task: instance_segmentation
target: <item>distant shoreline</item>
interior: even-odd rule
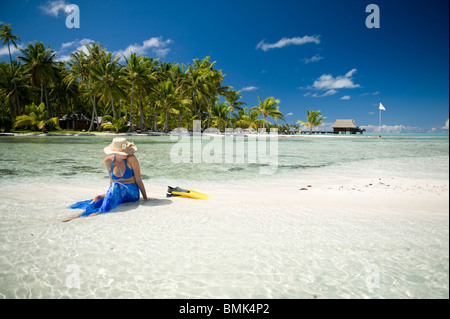
[[[189,136],[186,134],[175,134],[159,132],[138,133],[134,132],[115,133],[109,132],[99,132],[61,133],[22,133],[0,132],[0,136],[8,136],[13,137],[17,136],[21,137],[28,136],[38,137],[55,136],[76,136],[74,137],[86,136],[154,136],[158,137],[163,136]],[[378,133],[367,133],[365,134],[311,134],[313,135],[305,134],[297,134],[293,135],[285,134],[278,134],[277,137],[299,138],[310,138],[317,137],[321,138],[326,137],[332,138],[341,137],[378,137]],[[449,134],[441,133],[442,134],[424,133],[383,133],[381,137],[404,136],[449,136]],[[236,134],[238,135],[230,134],[216,134],[206,133],[205,136],[242,136],[244,137],[259,136],[259,134]],[[190,136],[192,136],[191,132]]]

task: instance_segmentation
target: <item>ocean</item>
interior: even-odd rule
[[[276,179],[297,178],[307,175],[329,175],[342,176],[384,174],[408,177],[424,177],[448,179],[449,167],[449,135],[402,135],[394,134],[381,137],[360,135],[348,136],[280,137],[271,141],[269,137],[264,139],[236,137],[208,137],[201,140],[201,150],[196,152],[192,138],[168,137],[129,136],[129,140],[134,142],[138,149],[136,155],[140,163],[144,181],[159,183],[225,182],[227,181],[264,182]],[[24,137],[1,137],[0,142],[0,185],[15,183],[69,183],[74,180],[89,183],[97,183],[108,182],[108,176],[103,164],[104,153],[102,149],[111,142],[112,137],[96,136],[60,136],[36,137],[26,136]],[[220,150],[220,156],[209,155],[205,148]],[[175,150],[191,148],[183,154],[172,155]],[[230,142],[234,147],[229,152],[225,149]],[[238,143],[242,152],[237,150]],[[259,151],[263,144],[263,152]],[[271,147],[277,150],[271,152]]]

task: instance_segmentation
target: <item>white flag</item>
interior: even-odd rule
[[[387,110],[385,108],[381,103],[380,101],[379,109],[382,110]]]

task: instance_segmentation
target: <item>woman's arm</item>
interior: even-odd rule
[[[110,181],[110,185],[113,182],[111,176],[111,169],[113,157],[111,156],[104,158],[104,162]]]
[[[133,155],[129,156],[128,155],[128,160],[134,172],[134,175],[136,183],[137,184],[144,199],[144,200],[148,200],[145,187],[142,180],[139,162],[138,162],[137,158]]]

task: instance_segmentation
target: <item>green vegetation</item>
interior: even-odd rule
[[[105,115],[105,120],[109,121],[109,123],[103,123],[102,126],[105,129],[110,130],[114,130],[116,133],[123,132],[127,131],[128,127],[127,122],[127,118],[126,116],[119,118],[114,118],[109,115]]]
[[[85,114],[91,121],[88,131],[105,129],[119,132],[124,131],[162,131],[167,132],[178,127],[190,128],[194,119],[202,121],[202,128],[215,127],[223,131],[226,127],[257,128],[275,127],[267,119],[285,120],[279,109],[279,101],[272,96],[264,100],[258,97],[258,106],[248,108],[242,100],[242,95],[231,87],[223,85],[225,75],[207,57],[202,60],[196,59],[189,65],[166,62],[148,57],[132,54],[121,63],[120,56],[115,57],[98,43],[93,43],[71,54],[68,62],[57,61],[56,52],[41,42],[34,41],[21,50],[16,60],[0,63],[0,116],[3,129],[11,129],[13,122],[15,128],[38,128],[43,131],[55,128],[58,123],[54,121],[66,114]],[[10,25],[2,25],[0,38],[10,51],[10,45],[16,47],[20,37],[13,35]]]
[[[24,127],[35,127],[40,130],[44,133],[48,132],[47,128],[52,125],[53,129],[57,126],[58,122],[58,117],[49,118],[47,110],[45,110],[45,105],[46,104],[42,103],[37,107],[34,103],[31,105],[26,107],[28,115],[23,115],[16,117],[16,121],[13,128]]]
[[[324,121],[325,117],[323,117],[320,111],[307,110],[307,121],[303,121],[299,120],[300,121],[296,122],[302,125],[305,125],[310,128],[310,133],[309,133],[311,136],[313,128],[320,125],[323,125],[323,119]]]
[[[280,119],[284,120],[284,116],[282,114],[279,110],[279,106],[277,105],[281,102],[280,101],[275,99],[272,97],[266,99],[266,100],[262,101],[260,97],[258,97],[259,101],[259,106],[257,106],[258,113],[259,113],[263,116],[264,120],[263,124],[263,128],[265,128],[265,124],[268,123],[267,119],[268,115],[276,120]]]

